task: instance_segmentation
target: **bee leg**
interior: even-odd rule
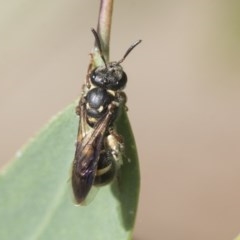
[[[111,152],[111,154],[117,165],[118,166],[120,167],[123,163],[122,157],[124,150],[124,142],[122,136],[117,133],[113,128],[110,128],[109,131],[109,135],[106,136],[105,141],[106,148]]]
[[[89,54],[91,59],[90,58],[90,63],[88,67],[86,78],[86,82],[85,80],[87,88],[90,89],[91,85],[90,80],[90,75],[93,69],[93,63],[92,65],[93,59],[93,54],[91,53]]]
[[[80,116],[80,109],[79,104],[77,107],[76,105],[75,111],[76,115]]]
[[[124,144],[124,142],[123,137],[116,132],[116,130],[114,130],[111,126],[109,129],[109,134],[111,135],[117,140],[119,144]]]
[[[126,105],[127,99],[127,95],[123,92],[118,92],[117,95],[118,102],[123,106],[125,111],[128,111],[128,107]]]

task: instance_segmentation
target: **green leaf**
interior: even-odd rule
[[[136,150],[134,140],[128,120],[125,112],[122,113],[118,120],[117,127],[119,133],[124,137],[126,150],[124,157],[124,163],[121,169],[120,178],[107,186],[99,188],[98,193],[90,204],[86,206],[76,206],[73,199],[70,181],[70,171],[75,149],[75,143],[78,125],[78,118],[75,114],[75,108],[73,104],[64,111],[58,115],[22,150],[17,153],[16,158],[8,167],[2,170],[0,177],[0,239],[3,240],[27,240],[39,239],[46,240],[64,240],[68,239],[73,240],[118,240],[131,239],[137,208],[139,189],[139,171]]]

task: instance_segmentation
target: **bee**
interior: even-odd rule
[[[115,120],[118,116],[121,107],[125,107],[126,100],[126,96],[123,90],[127,82],[127,76],[120,64],[124,61],[127,56],[142,40],[139,40],[130,46],[121,60],[107,63],[103,55],[100,39],[96,31],[92,29],[93,34],[102,60],[104,64],[93,69],[90,65],[86,79],[86,82],[83,87],[83,92],[76,110],[77,115],[79,115],[80,119],[76,147],[75,155],[72,168],[72,187],[75,199],[77,204],[83,204],[93,185],[98,186],[106,185],[112,181],[116,175],[118,169],[122,163],[122,155],[124,148],[124,143],[122,137],[115,131],[113,127]]]

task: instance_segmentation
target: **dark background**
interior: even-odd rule
[[[185,1],[123,0],[115,2],[111,42],[111,60],[119,60],[130,44],[139,38],[143,39],[143,43],[132,52],[123,64],[129,78],[127,89],[129,113],[139,150],[142,178],[140,203],[135,232],[135,240],[177,239],[181,240],[192,239],[199,240],[214,239],[218,240],[233,239],[240,230],[240,193],[239,189],[240,177],[240,111],[239,107],[240,99],[240,19],[239,15],[240,5],[238,1]],[[1,0],[0,13],[0,134],[0,165],[4,165],[14,156],[15,152],[47,122],[49,118],[79,97],[82,83],[86,73],[89,60],[88,54],[93,46],[93,38],[90,28],[96,26],[99,1],[75,0],[40,0],[21,0],[5,1]]]

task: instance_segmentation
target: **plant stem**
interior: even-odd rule
[[[108,62],[109,56],[109,44],[110,40],[111,24],[112,20],[113,4],[113,0],[101,0],[99,14],[98,20],[97,31],[101,40],[101,43],[104,57]]]

